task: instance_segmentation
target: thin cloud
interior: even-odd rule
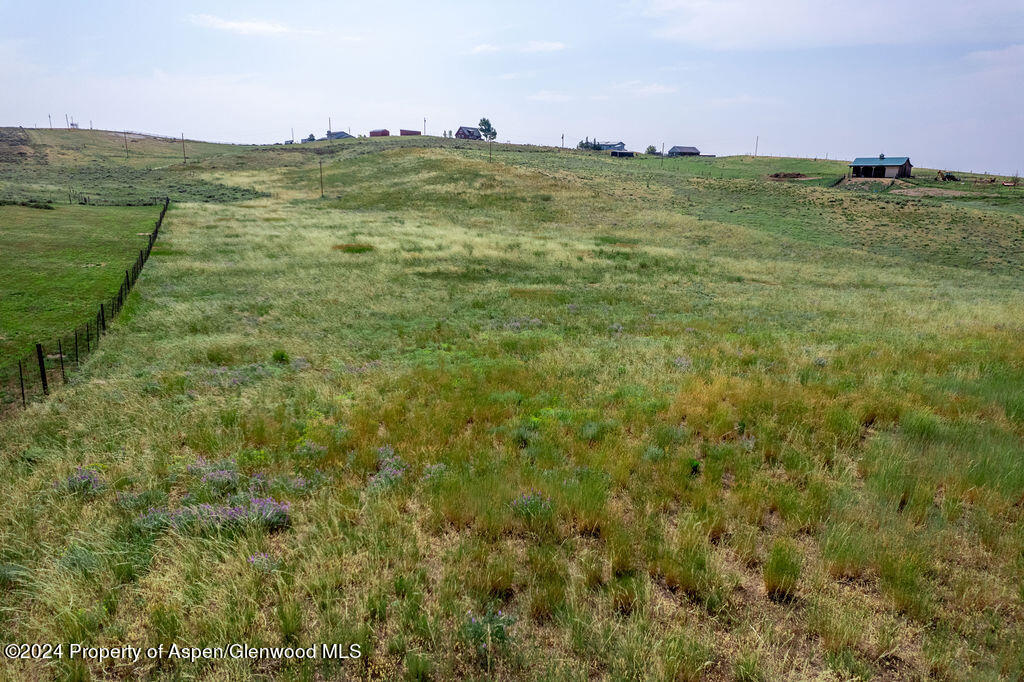
[[[618,84],[616,88],[627,92],[635,96],[652,96],[670,94],[677,92],[678,87],[654,82],[649,83],[635,80]]]
[[[572,96],[564,92],[547,90],[542,90],[527,96],[527,99],[535,101],[548,102],[567,102],[573,100]]]
[[[470,51],[471,54],[487,54],[499,52],[513,51],[523,53],[540,53],[555,52],[563,50],[567,47],[565,43],[556,41],[529,41],[521,44],[501,46],[488,43],[479,44],[473,47]]]
[[[931,0],[926,4],[885,0],[861,0],[855,4],[822,2],[818,0],[779,0],[769,3],[758,0],[646,0],[643,14],[659,23],[654,29],[655,36],[700,47],[721,50],[793,49],[877,45],[959,44],[1014,40],[1024,22],[1024,6],[997,0],[978,0],[968,3],[957,0]]]
[[[554,41],[530,41],[521,47],[519,51],[528,53],[563,51],[566,47],[565,43]]]
[[[505,73],[498,76],[499,80],[517,80],[531,78],[535,76],[534,72],[512,72],[508,73]]]
[[[201,27],[243,35],[276,36],[292,34],[315,34],[320,32],[311,30],[295,28],[281,23],[256,20],[230,20],[207,14],[200,14],[196,15],[190,15],[189,20],[194,24]],[[344,40],[352,40],[352,37],[343,37]]]

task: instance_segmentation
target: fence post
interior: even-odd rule
[[[48,388],[43,351],[41,344],[37,342],[36,347],[37,356],[44,395],[48,395]]]
[[[91,339],[90,338],[90,328],[88,320],[86,326],[86,342],[87,354],[91,352],[90,343]]]
[[[80,365],[79,354],[79,346],[78,335],[79,337],[77,326],[74,331],[74,341],[75,357],[75,361],[76,367]]]
[[[66,374],[65,371],[63,357],[62,346],[61,339],[58,338],[58,349],[60,361],[61,372],[63,384],[67,384]]]
[[[18,362],[19,374],[19,378],[21,391],[21,395],[23,404],[23,409],[27,407],[26,403],[25,394],[24,379],[22,366],[22,362],[20,359]]]
[[[102,333],[106,331],[106,317],[103,302],[100,305],[100,321],[102,329]],[[97,342],[100,335],[100,330],[98,329],[97,338]]]

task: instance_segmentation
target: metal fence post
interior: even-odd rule
[[[61,339],[58,338],[58,349],[60,361],[61,372],[63,384],[67,385],[67,381],[64,364]]]
[[[36,347],[37,356],[44,395],[48,395],[48,387],[44,359],[43,350],[41,344],[37,342]]]
[[[106,316],[103,302],[100,305],[100,321],[102,328],[102,332],[106,332]],[[97,338],[97,342],[100,335],[100,330],[98,329]]]
[[[27,407],[26,403],[25,394],[24,379],[22,365],[22,361],[18,360],[19,378],[21,391],[21,395],[23,404],[23,409]]]
[[[77,326],[74,331],[74,342],[75,356],[75,360],[76,368],[80,364],[79,355],[79,345],[78,335],[79,337]]]

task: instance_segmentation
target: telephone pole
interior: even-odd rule
[[[756,136],[755,140],[755,144],[754,157],[756,157],[758,152],[759,136]]]
[[[564,133],[562,133],[561,136],[561,147],[564,148]]]
[[[663,169],[664,163],[665,154],[664,150],[665,144],[663,141],[661,155],[661,160],[660,164]]]
[[[187,159],[185,151],[185,142],[183,132],[181,134],[182,149],[183,157],[183,164],[187,165]]]
[[[426,117],[424,117],[423,120],[423,135],[426,135]]]
[[[65,114],[66,122],[66,128],[69,129],[70,129],[70,124],[68,116],[68,114]]]
[[[51,129],[53,128],[52,123],[52,118],[51,114],[48,114],[49,128]]]

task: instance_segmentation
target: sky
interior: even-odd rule
[[[63,126],[67,114],[84,127],[145,132],[224,142],[265,143],[326,133],[327,126],[361,135],[374,128],[414,128],[437,134],[490,117],[501,141],[556,145],[573,146],[584,137],[624,141],[630,149],[690,144],[709,154],[759,154],[835,158],[876,155],[910,156],[916,166],[1003,173],[1024,172],[1024,0],[857,0],[698,0],[410,2],[202,2],[0,1],[0,124],[30,127]]]

